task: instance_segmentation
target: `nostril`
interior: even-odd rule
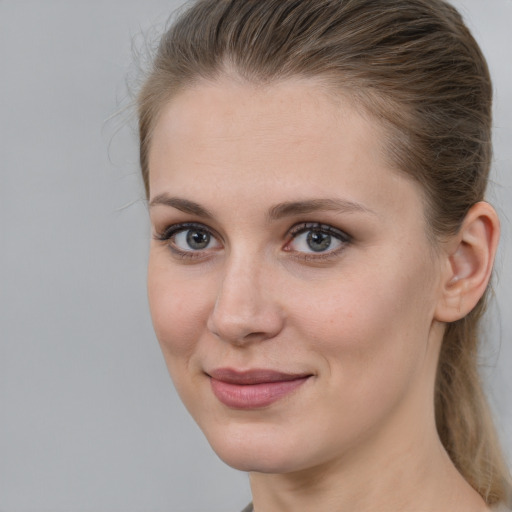
[[[256,332],[250,333],[245,336],[245,340],[250,341],[252,340],[257,341],[262,341],[269,338],[273,337],[271,333],[260,331],[262,332]]]
[[[213,312],[209,318],[207,324],[207,328],[215,337],[238,346],[264,341],[274,337],[281,331],[283,324],[283,319],[280,311],[276,309],[272,311],[268,308],[267,310],[245,315],[241,314],[237,316],[233,315],[221,315],[219,310]]]

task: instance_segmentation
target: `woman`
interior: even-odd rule
[[[330,510],[365,511],[481,512],[505,506],[509,479],[477,373],[477,335],[499,236],[499,222],[493,207],[483,201],[491,159],[491,83],[484,57],[454,8],[441,0],[206,0],[194,2],[163,37],[151,71],[139,95],[140,156],[154,234],[150,252],[148,287],[153,323],[177,391],[218,455],[231,466],[249,472],[255,512]]]

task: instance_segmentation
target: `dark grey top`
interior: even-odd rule
[[[502,503],[497,508],[493,508],[493,512],[512,512],[512,509],[508,508],[507,505]],[[241,512],[254,512],[253,506],[251,502],[250,504],[245,507]]]

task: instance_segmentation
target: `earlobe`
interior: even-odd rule
[[[485,292],[491,275],[499,238],[499,219],[493,207],[485,202],[478,202],[470,209],[465,218],[458,233],[446,244],[445,261],[445,272],[442,278],[442,284],[441,296],[436,309],[435,318],[442,322],[452,322],[464,317],[473,309]]]

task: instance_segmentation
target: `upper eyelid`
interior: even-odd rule
[[[293,225],[288,231],[292,236],[296,236],[305,232],[313,230],[322,231],[326,232],[332,235],[339,235],[339,237],[345,241],[349,241],[352,240],[352,236],[344,230],[336,227],[329,224],[318,222],[303,222]]]
[[[164,241],[170,239],[174,235],[182,231],[185,231],[189,229],[198,228],[209,232],[213,236],[217,239],[223,242],[222,238],[216,230],[205,224],[200,222],[195,222],[181,222],[173,224],[167,226],[162,230],[156,232],[156,237],[159,239]]]
[[[352,236],[345,231],[329,224],[315,221],[304,221],[295,224],[286,230],[286,236],[290,236],[293,238],[305,232],[312,230],[324,231],[334,236],[338,236],[342,242],[348,242],[352,240]],[[155,238],[162,241],[167,241],[173,236],[180,232],[189,229],[198,228],[209,232],[211,235],[224,244],[225,242],[222,236],[213,228],[201,222],[193,221],[180,222],[166,226],[164,229],[155,233]]]
[[[222,245],[214,230],[202,223],[194,222],[183,222],[169,225],[159,232],[157,231],[154,235],[154,239],[165,244],[172,253],[181,260],[196,261],[202,261],[208,253],[208,249],[183,249],[176,245],[176,241],[172,239],[182,232],[193,229],[207,231],[218,244]]]

